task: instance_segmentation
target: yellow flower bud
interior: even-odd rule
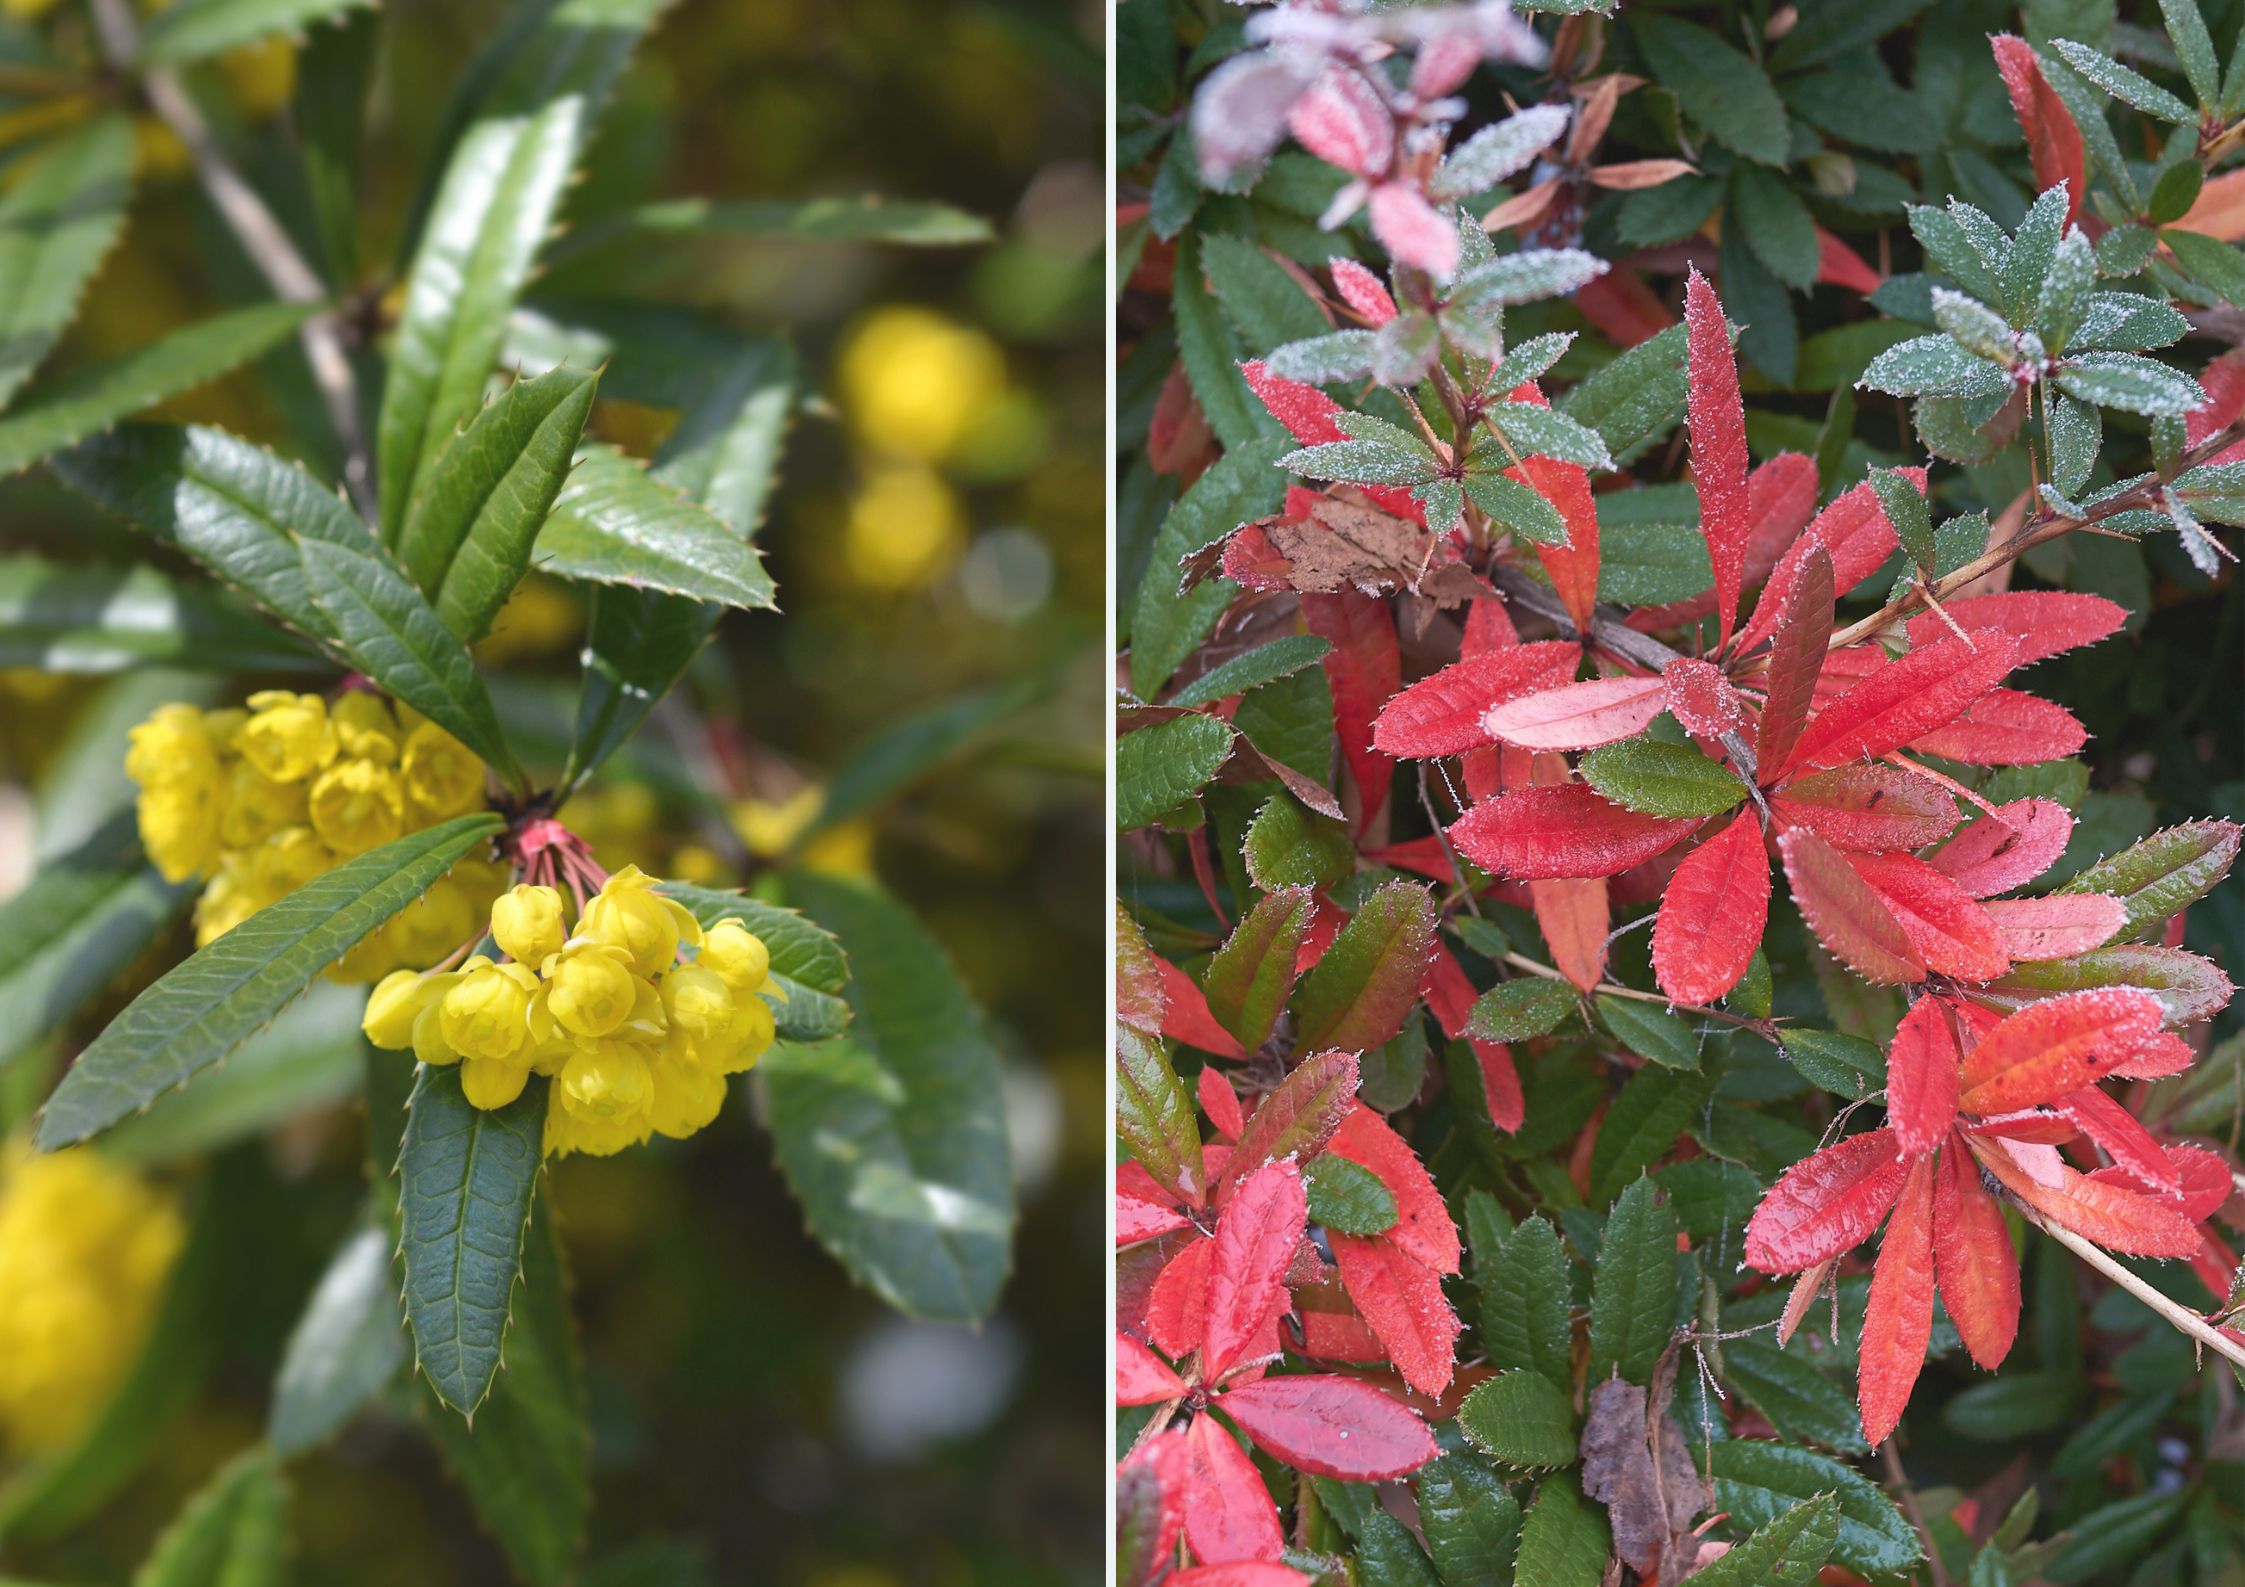
[[[736,1009],[733,988],[715,972],[697,966],[679,965],[667,972],[658,984],[665,1014],[672,1029],[698,1039],[720,1038],[731,1029]]]
[[[722,1110],[726,1089],[723,1075],[697,1059],[685,1042],[675,1037],[650,1060],[652,1091],[649,1114],[653,1129],[667,1137],[682,1139],[695,1133],[713,1121]]]
[[[222,754],[234,753],[234,740],[249,718],[249,712],[241,707],[223,707],[203,711],[203,725],[214,747]]]
[[[310,821],[320,838],[343,857],[355,856],[394,840],[404,832],[403,800],[396,773],[372,760],[353,758],[339,761],[320,774],[312,786],[309,799]]]
[[[472,1106],[482,1110],[493,1110],[504,1107],[519,1097],[525,1087],[530,1071],[526,1065],[506,1060],[470,1056],[462,1065],[461,1078],[463,1093]]]
[[[613,875],[586,908],[579,925],[579,935],[626,952],[638,973],[651,977],[671,967],[682,941],[697,948],[703,939],[697,920],[682,905],[654,891],[654,880],[632,865]]]
[[[394,765],[399,757],[403,735],[389,706],[380,695],[362,689],[355,689],[342,694],[331,710],[342,753]]]
[[[471,1059],[515,1060],[531,1044],[527,1017],[530,1001],[538,986],[536,974],[521,964],[498,965],[477,955],[461,978],[443,995],[442,1029],[447,1044]]]
[[[546,1156],[561,1156],[575,1151],[603,1157],[647,1140],[651,1128],[644,1115],[618,1120],[595,1120],[581,1117],[569,1109],[562,1088],[557,1084],[551,1091],[543,1143]]]
[[[643,1123],[652,1097],[652,1081],[647,1057],[636,1049],[620,1043],[600,1042],[582,1047],[565,1065],[556,1085],[567,1111],[583,1122]]]
[[[401,763],[405,790],[419,822],[429,823],[466,813],[482,806],[485,794],[485,767],[465,745],[436,725],[424,721],[412,729],[405,739]]]
[[[550,886],[519,884],[493,902],[489,915],[491,934],[502,951],[519,963],[535,966],[561,951],[567,938],[558,890]]]
[[[449,1065],[461,1061],[462,1054],[452,1047],[444,1035],[442,1015],[442,997],[438,996],[430,999],[415,1018],[412,1031],[412,1044],[415,1057],[420,1062],[436,1066]],[[448,991],[452,976],[441,977],[447,984],[444,989]],[[477,961],[470,959],[471,966]]]
[[[376,1047],[401,1051],[412,1044],[414,1023],[431,1000],[431,977],[411,969],[400,969],[387,974],[373,987],[362,1020],[362,1031]]]
[[[220,802],[215,772],[208,780],[198,779],[156,785],[141,793],[137,803],[138,826],[145,851],[167,881],[176,883],[215,871],[220,859]]]
[[[732,1026],[723,1042],[713,1045],[706,1054],[706,1060],[722,1074],[735,1074],[751,1070],[776,1039],[775,1021],[770,1008],[760,996],[751,995],[738,1000]]]
[[[277,781],[302,781],[336,758],[339,739],[323,698],[315,694],[297,694],[286,691],[262,691],[249,697],[251,716],[235,736],[233,747],[265,776]]]
[[[629,956],[616,949],[580,940],[543,962],[545,984],[540,994],[544,1011],[568,1033],[582,1038],[600,1038],[617,1031],[634,1014],[641,982],[632,974]]]
[[[233,848],[253,847],[283,828],[302,825],[307,817],[307,788],[303,782],[278,782],[264,776],[247,760],[234,760],[227,769],[220,832],[223,843]]]
[[[770,962],[769,951],[762,939],[747,930],[740,919],[728,916],[706,932],[696,963],[722,977],[735,993],[745,996],[755,993],[767,980]]]
[[[163,788],[186,784],[216,784],[218,779],[218,751],[210,736],[202,712],[191,705],[175,703],[159,707],[148,719],[129,730],[125,772],[143,788]]]

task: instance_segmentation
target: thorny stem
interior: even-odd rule
[[[139,80],[148,105],[183,144],[211,201],[279,298],[290,303],[327,304],[327,287],[262,198],[224,155],[202,114],[175,73],[165,67],[140,69]],[[340,316],[326,306],[303,323],[300,335],[306,357],[345,453],[345,483],[354,505],[371,522],[376,516],[371,457],[353,371],[342,338]],[[132,72],[139,47],[138,27],[129,0],[90,0],[94,20],[108,64],[119,72]]]
[[[2032,1209],[2014,1200],[2013,1204],[2023,1217],[2200,1345],[2224,1357],[2240,1368],[2245,1370],[2245,1344],[2210,1323],[2196,1311],[2167,1297],[2101,1248],[2078,1235],[2041,1217]]]

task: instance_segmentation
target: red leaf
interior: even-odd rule
[[[1949,876],[1972,897],[1986,898],[2009,890],[2040,875],[2062,854],[2073,828],[2073,815],[2054,800],[2029,797],[1997,807],[1994,814],[1967,825],[1930,857],[1929,863]]]
[[[1997,34],[1989,38],[1996,63],[2030,149],[2036,189],[2042,191],[2062,183],[2068,187],[2067,226],[2076,223],[2086,194],[2086,159],[2084,138],[2071,114],[2045,77],[2031,44],[2012,34]]]
[[[1481,1072],[1485,1104],[1492,1123],[1506,1134],[1518,1130],[1524,1116],[1524,1099],[1509,1049],[1502,1043],[1472,1040],[1470,1044]],[[1478,994],[1450,951],[1438,943],[1427,977],[1424,997],[1447,1038],[1460,1039]]]
[[[1835,847],[1851,852],[1870,853],[1917,848],[1940,840],[1956,827],[1958,816],[1954,797],[1938,782],[1917,772],[1878,761],[1845,765],[1792,780],[1772,796],[1772,809],[1783,821],[1809,829]]]
[[[1336,735],[1359,792],[1358,831],[1370,825],[1387,797],[1394,763],[1372,746],[1372,723],[1384,705],[1401,688],[1401,664],[1392,616],[1386,601],[1350,591],[1332,595],[1302,595],[1299,605],[1306,628],[1333,645],[1322,661],[1333,694]]]
[[[1679,657],[1663,668],[1664,706],[1695,736],[1712,739],[1743,726],[1746,718],[1742,698],[1717,666],[1698,658]]]
[[[1337,419],[1344,410],[1339,403],[1314,386],[1270,373],[1262,360],[1252,360],[1239,366],[1247,383],[1266,408],[1299,443],[1313,445],[1347,440],[1347,436]]]
[[[1734,652],[1746,655],[1773,632],[1813,547],[1822,546],[1830,557],[1834,595],[1843,595],[1882,566],[1898,546],[1898,537],[1867,480],[1834,498],[1780,560],[1756,606],[1753,619],[1743,633]],[[1902,470],[1923,491],[1926,487],[1925,469],[1912,467]]]
[[[1329,1051],[1306,1057],[1257,1107],[1241,1133],[1229,1164],[1235,1176],[1244,1177],[1271,1160],[1292,1157],[1305,1160],[1323,1148],[1349,1109],[1359,1082],[1359,1063],[1354,1052]]]
[[[1569,543],[1566,548],[1533,547],[1579,632],[1589,633],[1594,617],[1600,557],[1597,515],[1587,471],[1578,465],[1533,456],[1504,471],[1507,477],[1527,485],[1554,505],[1567,526]],[[1508,399],[1549,406],[1539,388],[1531,383],[1515,390]],[[1582,306],[1582,294],[1577,294],[1577,307]]]
[[[1876,291],[1884,279],[1872,266],[1840,239],[1820,226],[1815,229],[1819,250],[1818,283],[1838,286],[1865,295]]]
[[[2057,1100],[2056,1109],[2112,1159],[2112,1169],[2099,1171],[2116,1176],[2129,1187],[2181,1207],[2184,1192],[2178,1170],[2167,1153],[2134,1116],[2099,1088],[2090,1085]]]
[[[1701,529],[1708,545],[1713,571],[1721,644],[1728,645],[1734,630],[1743,577],[1746,544],[1751,525],[1747,484],[1748,456],[1737,367],[1722,307],[1715,292],[1695,266],[1689,270],[1684,313],[1688,329],[1688,385],[1687,414],[1693,482],[1701,507]]]
[[[1116,1404],[1122,1406],[1153,1404],[1184,1396],[1186,1386],[1170,1366],[1144,1345],[1126,1334],[1118,1333],[1115,1338]]]
[[[1791,753],[1808,719],[1832,624],[1834,593],[1831,556],[1820,544],[1809,543],[1778,607],[1765,678],[1765,701],[1757,729],[1757,768],[1761,781],[1768,786]],[[1767,595],[1756,615],[1773,603]]]
[[[1214,1384],[1241,1361],[1244,1350],[1264,1332],[1285,1304],[1285,1272],[1303,1235],[1307,1219],[1306,1196],[1293,1161],[1266,1163],[1244,1178],[1217,1222],[1207,1285],[1207,1309],[1202,1348],[1204,1380]]]
[[[2120,630],[2127,614],[2124,607],[2097,595],[2036,590],[2014,591],[1952,599],[1943,604],[1948,617],[1963,629],[2002,628],[2021,642],[2017,666],[2024,666],[2077,647],[2095,643]],[[1907,627],[1913,645],[1931,642],[1950,630],[1939,614],[1928,611],[1911,618]]]
[[[1150,1290],[1143,1315],[1143,1325],[1150,1340],[1171,1358],[1180,1358],[1201,1347],[1207,1311],[1207,1284],[1214,1243],[1202,1237],[1185,1246],[1164,1266]]]
[[[1154,962],[1166,1003],[1161,1033],[1191,1047],[1227,1058],[1240,1059],[1246,1056],[1244,1049],[1214,1020],[1200,986],[1180,968],[1157,956]]]
[[[1588,749],[1631,737],[1642,731],[1663,708],[1666,687],[1662,679],[1622,677],[1563,684],[1513,698],[1486,711],[1481,723],[1490,738],[1530,749],[1554,751]]]
[[[1433,1438],[1417,1414],[1366,1383],[1344,1376],[1312,1375],[1269,1378],[1228,1391],[1217,1404],[1261,1448],[1296,1470],[1346,1481],[1390,1481],[1417,1469],[1439,1453]]]
[[[1400,1222],[1383,1237],[1420,1263],[1448,1276],[1460,1272],[1461,1249],[1458,1234],[1441,1192],[1416,1154],[1380,1115],[1359,1100],[1344,1119],[1326,1149],[1372,1172],[1386,1187],[1396,1202]]]
[[[1973,1154],[2015,1197],[2042,1216],[2099,1245],[2121,1253],[2152,1257],[2190,1257],[2200,1242],[2194,1226],[2176,1210],[2112,1182],[2078,1175],[2058,1161],[2055,1149],[1976,1136],[1971,1138]]]
[[[1890,1436],[1899,1422],[1922,1366],[1930,1339],[1935,1288],[1933,1162],[1923,1157],[1915,1160],[1899,1194],[1877,1260],[1870,1288],[1859,1352],[1859,1403],[1866,1440],[1875,1446]]]
[[[1328,1238],[1343,1284],[1351,1299],[1407,1383],[1430,1398],[1440,1398],[1455,1372],[1455,1342],[1462,1327],[1442,1292],[1440,1274],[1409,1257],[1385,1237],[1371,1239],[1329,1232]]]
[[[1765,582],[1782,556],[1797,541],[1816,510],[1818,486],[1814,460],[1799,452],[1782,452],[1757,465],[1747,477],[1751,529],[1745,553],[1744,584],[1750,588]],[[1715,610],[1716,596],[1711,587],[1697,595],[1665,605],[1635,609],[1627,618],[1628,626],[1647,633],[1697,620]]]
[[[1795,828],[1779,837],[1779,849],[1797,907],[1823,945],[1858,974],[1879,985],[1923,980],[1926,968],[1908,934],[1880,896],[1849,865],[1846,858],[1809,830]]]
[[[2016,1336],[2021,1300],[2019,1263],[2000,1204],[1984,1189],[1973,1155],[1960,1139],[1953,1137],[1942,1152],[1935,1190],[1933,1257],[1939,1289],[1950,1315],[1975,1363],[1993,1371],[2007,1355]]]
[[[1191,1226],[1191,1220],[1179,1211],[1119,1193],[1115,1199],[1115,1235],[1117,1248],[1156,1238]]]
[[[1971,1114],[1992,1115],[2045,1105],[2112,1072],[2145,1050],[2156,1050],[2161,1037],[2162,1008],[2156,996],[2140,991],[2104,988],[2067,994],[2035,1003],[2003,1019],[1966,1054],[1960,1106]]]
[[[1679,1003],[1705,1005],[1730,992],[1744,975],[1766,925],[1771,888],[1769,862],[1756,813],[1750,808],[1684,858],[1665,892],[1653,928],[1651,959],[1657,981],[1664,994]]]
[[[1310,1587],[1311,1578],[1289,1567],[1267,1561],[1229,1561],[1223,1564],[1190,1567],[1174,1572],[1164,1579],[1168,1587]]]
[[[1197,1416],[1187,1431],[1189,1463],[1184,1495],[1184,1534],[1191,1553],[1200,1563],[1215,1565],[1240,1560],[1278,1560],[1285,1551],[1276,1506],[1247,1453],[1211,1416]]]
[[[2118,899],[2096,893],[2007,900],[1991,900],[1983,906],[2001,933],[2010,959],[2022,962],[2067,958],[2095,949],[2120,932],[2126,923],[2127,908]]]
[[[1190,1436],[1182,1428],[1172,1428],[1137,1446],[1117,1470],[1116,1508],[1137,1519],[1150,1502],[1153,1509],[1152,1536],[1145,1539],[1128,1560],[1117,1559],[1117,1587],[1144,1587],[1172,1563],[1184,1522],[1185,1495],[1190,1485]]]
[[[1937,996],[1920,997],[1900,1022],[1889,1051],[1887,1067],[1888,1119],[1901,1152],[1915,1157],[1931,1152],[1949,1132],[1956,1117],[1961,1059],[1945,1002]]]
[[[2020,691],[1995,687],[1973,702],[1955,721],[1911,740],[1911,749],[1978,766],[2028,765],[2069,757],[2079,751],[2088,738],[2086,727],[2064,707]]]
[[[1623,348],[1634,347],[1675,323],[1675,317],[1661,298],[1650,289],[1636,269],[1619,264],[1577,290],[1572,303],[1597,330]]]
[[[1882,1128],[1845,1138],[1795,1164],[1767,1192],[1746,1227],[1745,1258],[1748,1265],[1773,1276],[1794,1273],[1839,1256],[1867,1239],[1891,1209],[1907,1170],[1891,1129]]]
[[[2175,1169],[2182,1192],[2181,1212],[2193,1222],[2206,1220],[2223,1206],[2236,1189],[2230,1162],[2221,1152],[2191,1143],[2177,1143],[2167,1147],[2167,1154]]]
[[[1571,679],[1580,661],[1580,647],[1572,642],[1547,641],[1476,653],[1411,685],[1386,703],[1374,724],[1373,747],[1396,758],[1424,758],[1455,754],[1490,744],[1493,740],[1481,721],[1490,708],[1528,692],[1554,687]]]
[[[1361,1317],[1352,1311],[1305,1311],[1301,1315],[1303,1342],[1300,1353],[1313,1360],[1362,1364],[1387,1361],[1386,1349]]]
[[[1577,988],[1587,993],[1603,979],[1610,914],[1607,882],[1603,878],[1534,880],[1528,883],[1532,908],[1556,968]]]
[[[1220,1134],[1236,1140],[1244,1129],[1244,1117],[1237,1093],[1223,1075],[1212,1066],[1203,1066],[1196,1083],[1198,1098],[1205,1113]]]
[[[1570,783],[1558,786],[1517,788],[1473,806],[1449,831],[1452,843],[1461,853],[1496,876],[1529,879],[1586,878],[1616,875],[1665,851],[1692,829],[1695,823],[1643,815],[1604,798],[1586,784]]]
[[[1952,722],[2011,668],[2018,642],[2002,631],[1990,629],[1940,640],[1877,669],[1814,717],[1790,758],[1789,767],[1815,770],[1859,759],[1877,759]]]
[[[1387,181],[1373,187],[1366,208],[1375,239],[1399,262],[1419,269],[1445,280],[1456,270],[1460,243],[1453,217],[1455,212],[1436,208],[1408,181]]]
[[[1962,892],[1952,880],[1907,852],[1845,856],[1846,862],[1882,900],[1909,940],[1913,950],[1929,971],[1968,981],[1989,981],[2007,973],[2011,962],[2002,934],[1983,906]]]
[[[1386,287],[1377,276],[1353,259],[1337,255],[1328,262],[1335,288],[1342,298],[1357,314],[1374,327],[1386,324],[1397,315],[1397,307]]]

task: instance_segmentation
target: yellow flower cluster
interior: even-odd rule
[[[682,1139],[709,1124],[722,1108],[726,1076],[751,1069],[775,1038],[773,1015],[760,993],[768,984],[769,953],[737,917],[703,930],[689,911],[655,891],[653,879],[629,866],[608,879],[569,931],[560,894],[550,886],[518,884],[490,907],[490,935],[504,957],[471,956],[457,971],[393,971],[374,988],[362,1026],[377,1047],[412,1050],[420,1062],[461,1066],[462,1091],[475,1107],[494,1110],[517,1099],[533,1072],[552,1078],[543,1145],[550,1156],[576,1151],[605,1156],[659,1134]]]
[[[0,1333],[0,1425],[14,1450],[27,1453],[55,1449],[80,1433],[118,1387],[144,1342],[163,1286],[184,1241],[183,1223],[171,1199],[89,1148],[37,1156],[19,1142],[0,1155]]]
[[[125,770],[139,786],[138,819],[144,850],[168,881],[207,880],[194,914],[199,948],[337,864],[399,837],[484,806],[485,767],[465,745],[411,709],[358,689],[330,702],[320,695],[274,690],[251,695],[245,707],[207,711],[184,703],[165,704],[131,732]],[[468,938],[507,880],[504,866],[471,856],[346,957],[334,973],[339,980],[370,982],[395,965],[438,961]]]

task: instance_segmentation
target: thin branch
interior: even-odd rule
[[[279,298],[285,302],[327,305],[331,296],[325,282],[305,258],[272,211],[221,150],[207,122],[174,71],[162,67],[136,68],[140,34],[129,0],[89,0],[106,59],[117,72],[137,74],[148,105],[183,144],[212,203]],[[370,522],[376,515],[371,458],[355,378],[342,337],[340,316],[329,306],[305,321],[300,333],[307,360],[345,454],[345,485],[356,507]]]
[[[2078,1235],[2041,1217],[2033,1209],[2013,1200],[2023,1217],[2125,1290],[2180,1331],[2240,1367],[2245,1369],[2245,1345],[2214,1326],[2194,1310],[2170,1299],[2101,1248]]]
[[[1609,996],[1625,1000],[1659,1004],[1678,1014],[1705,1017],[1753,1032],[1774,1044],[1777,1040],[1777,1022],[1743,1015],[1713,1006],[1678,1003],[1657,992],[1649,992],[1618,983],[1601,981],[1585,995]],[[1504,954],[1501,962],[1541,979],[1569,982],[1563,971],[1515,951]]]

